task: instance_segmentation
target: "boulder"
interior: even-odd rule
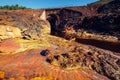
[[[18,28],[10,26],[4,25],[0,25],[0,39],[4,40],[2,39],[15,38],[21,38],[22,37],[21,32],[22,31]]]

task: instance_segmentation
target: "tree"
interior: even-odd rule
[[[14,10],[23,9],[27,9],[27,8],[23,6],[19,6],[18,4],[14,5],[10,5],[0,6],[0,10],[1,9]],[[30,9],[30,8],[29,7],[29,9]]]

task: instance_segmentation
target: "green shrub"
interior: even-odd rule
[[[23,6],[19,6],[18,4],[15,5],[10,5],[0,6],[0,10],[1,9],[13,10],[24,9],[29,9]]]

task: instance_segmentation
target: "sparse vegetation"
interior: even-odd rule
[[[13,10],[24,9],[28,9],[26,7],[18,5],[18,4],[14,5],[10,5],[0,6],[0,10],[1,9]]]

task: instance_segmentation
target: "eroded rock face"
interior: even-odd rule
[[[102,40],[115,41],[119,40],[120,31],[119,33],[120,27],[119,28],[120,24],[119,23],[120,19],[119,21],[120,17],[119,19],[120,15],[118,14],[113,14],[109,15],[101,15],[90,17],[84,17],[74,18],[76,19],[69,18],[65,20],[61,20],[60,23],[61,24],[57,24],[54,29],[56,29],[52,32],[56,32],[55,31],[59,33],[57,34],[63,37],[67,38],[70,37],[68,38],[74,37],[85,38]],[[62,35],[59,34],[61,33]]]
[[[90,17],[91,18],[87,17],[84,18],[81,27],[82,25],[82,28],[91,30],[89,29],[91,29],[98,32],[101,32],[110,34],[111,32],[111,34],[115,32],[119,32],[120,28],[119,26],[120,26],[119,22],[120,16],[119,14],[113,14],[109,15],[105,14],[107,15],[102,15]]]
[[[28,50],[30,51],[23,52],[19,54],[13,55],[4,56],[0,56],[0,62],[1,60],[0,69],[1,70],[5,72],[5,75],[1,78],[4,79],[10,79],[12,77],[15,79],[20,79],[18,78],[22,77],[26,80],[31,80],[33,78],[41,77],[45,77],[49,80],[69,80],[67,79],[72,80],[97,80],[95,79],[100,80],[109,80],[108,78],[101,75],[97,73],[96,72],[86,68],[87,69],[79,69],[69,70],[65,70],[61,68],[54,66],[46,62],[46,61],[45,57],[44,57],[39,54],[40,50]],[[9,56],[9,60],[8,58]]]
[[[71,68],[73,69],[77,68],[77,69],[84,66],[85,67],[90,67],[94,70],[100,74],[104,75],[113,80],[119,80],[120,78],[120,67],[119,63],[120,59],[119,55],[120,51],[120,42],[119,44],[120,36],[120,22],[119,24],[120,19],[119,8],[120,4],[120,0],[115,0],[111,2],[102,6],[98,9],[99,8],[92,8],[92,6],[89,6],[89,10],[87,7],[84,7],[85,10],[92,11],[90,12],[84,12],[84,10],[82,10],[80,11],[80,8],[70,8],[81,12],[82,12],[83,15],[82,16],[74,17],[69,17],[63,16],[68,13],[64,11],[63,10],[64,15],[60,15],[59,11],[58,13],[52,14],[60,18],[55,19],[57,18],[53,16],[51,19],[54,19],[51,24],[54,25],[53,30],[53,34],[59,36],[63,37],[67,39],[75,39],[77,42],[85,44],[87,43],[87,46],[91,45],[97,47],[101,49],[94,48],[92,51],[86,51],[92,48],[90,46],[89,49],[85,47],[86,50],[84,51],[85,50],[82,51],[78,46],[77,49],[66,52],[58,52],[52,52],[48,55],[46,57],[46,62],[47,62],[52,65],[62,67],[60,68],[67,69]],[[96,9],[96,11],[93,10]],[[69,50],[69,48],[66,49]],[[99,11],[100,9],[100,13]]]
[[[109,3],[102,6],[98,9],[98,13],[105,13],[109,14],[114,13],[119,13],[120,11],[120,0],[114,0],[110,2]]]
[[[57,53],[57,52],[54,53],[53,51],[49,52],[47,56],[46,54],[46,62],[47,62],[52,65],[61,67],[63,69],[72,70],[81,68],[83,68],[81,67],[86,68],[84,67],[92,69],[100,74],[107,76],[110,79],[115,80],[119,80],[120,78],[120,66],[119,62],[120,58],[118,54],[118,56],[113,53],[108,51],[104,51],[101,49],[102,50],[95,48],[93,51],[91,46],[91,48],[89,51],[86,47],[87,50],[81,49],[84,47],[75,46],[77,47],[72,47],[70,51],[66,52]]]
[[[60,18],[56,19],[54,18],[56,17],[51,17],[55,19],[56,20],[52,23],[54,23],[54,26],[51,26],[55,29],[51,32],[55,35],[61,36],[68,39],[75,38],[83,38],[94,39],[110,41],[119,41],[120,36],[119,38],[120,33],[119,30],[120,30],[120,26],[119,22],[120,17],[119,13],[112,12],[109,14],[98,14],[96,11],[96,13],[90,16],[89,14],[85,15],[84,11],[82,9],[81,13],[83,11],[83,15],[81,16],[73,17],[69,17],[61,18],[65,16],[59,15],[61,11],[57,12],[59,13],[53,14],[59,17]],[[93,7],[95,6],[90,6],[91,12],[89,12],[91,15],[93,11],[94,13],[94,9],[92,12],[92,7],[95,8]],[[79,11],[79,9],[80,8],[74,8],[76,9],[72,8],[75,10]],[[114,1],[112,2],[111,3],[111,4],[115,5]],[[64,10],[62,13],[67,14]],[[116,5],[119,6],[119,3]],[[108,8],[112,9],[111,7]],[[108,4],[107,4],[105,5],[110,5]],[[119,11],[118,8],[117,11]],[[95,10],[97,11],[97,9]]]
[[[35,10],[29,9],[31,10],[11,10],[13,11],[9,10],[0,10],[0,24],[3,25],[9,25],[14,26],[20,29],[21,31],[21,33],[24,39],[39,39],[41,37],[41,33],[43,33],[43,30],[47,28],[45,27],[47,27],[50,34],[50,27],[48,22],[42,19],[41,20],[41,15],[42,15],[44,10]],[[44,16],[43,14],[42,18]]]
[[[21,38],[22,37],[21,30],[18,28],[10,26],[4,25],[0,25],[0,39],[14,38]]]

